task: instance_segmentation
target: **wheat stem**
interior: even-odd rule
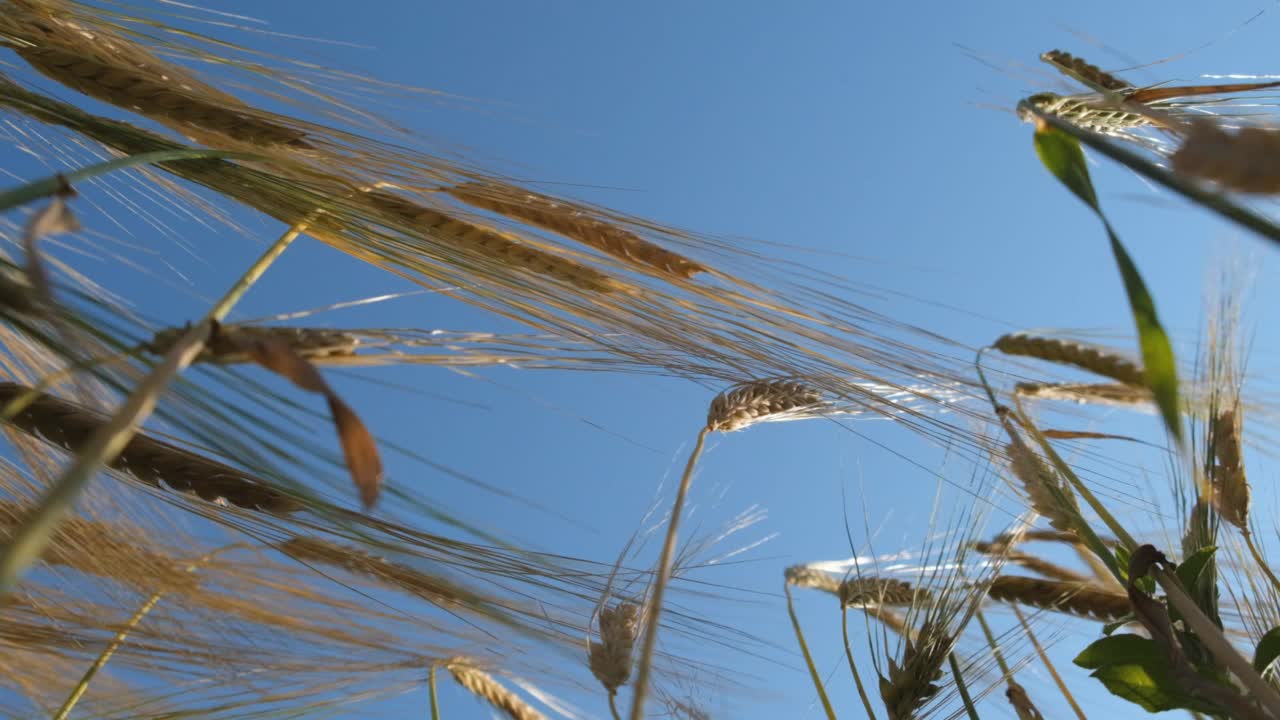
[[[439,706],[437,692],[436,675],[438,667],[433,663],[429,670],[429,699],[431,715],[431,720],[440,720]]]
[[[42,553],[60,522],[72,509],[77,498],[101,467],[114,459],[133,437],[142,423],[150,414],[169,381],[190,364],[203,348],[214,322],[222,320],[246,292],[306,227],[306,222],[290,228],[249,268],[199,324],[192,327],[138,386],[108,422],[94,432],[84,446],[80,448],[74,461],[0,551],[0,594],[8,594],[21,575]]]
[[[609,707],[613,720],[621,720],[616,704],[616,691],[608,693],[608,701]]]
[[[857,691],[866,711],[868,720],[876,720],[876,716],[855,662],[849,641],[847,620],[848,614],[847,605],[842,605],[842,630],[845,652],[855,683]]]
[[[160,590],[153,594],[134,614],[130,619],[120,630],[112,641],[103,651],[85,673],[59,709],[54,715],[52,720],[65,720],[87,690],[90,683],[99,671],[107,664],[118,648],[122,646],[129,634],[156,605],[165,594],[165,590]]]
[[[820,675],[817,669],[807,644],[795,610],[792,596],[789,585],[784,584],[784,592],[786,596],[788,611],[791,623],[808,670],[828,720],[836,720],[836,716],[830,701],[827,695]]]
[[[956,682],[956,686],[970,720],[980,720],[980,718],[962,675],[959,665],[955,657],[955,653],[948,653],[948,660],[954,677]]]
[[[670,578],[677,539],[679,521],[683,511],[683,507],[691,482],[694,469],[705,444],[706,437],[712,431],[709,425],[701,429],[687,463],[677,493],[659,562],[658,572],[645,623],[644,639],[638,665],[630,716],[631,720],[642,720],[653,656],[656,645],[664,594]]]
[[[1087,720],[1086,715],[1078,704],[1064,681],[1047,655],[1022,613],[1016,605],[1010,605],[1031,643],[1051,677],[1076,715],[1081,720]]]

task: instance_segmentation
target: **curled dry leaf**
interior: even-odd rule
[[[48,275],[40,258],[36,243],[43,238],[57,234],[76,231],[80,229],[79,223],[66,203],[65,198],[75,194],[68,184],[41,210],[32,216],[25,229],[23,236],[23,245],[26,256],[26,273],[28,282],[39,302],[50,304],[52,297]]]
[[[240,350],[261,366],[288,379],[301,389],[324,395],[329,405],[331,413],[342,447],[345,460],[365,508],[373,507],[378,497],[382,478],[382,467],[376,441],[355,412],[331,388],[314,365],[301,356],[286,343],[271,337],[238,339]]]

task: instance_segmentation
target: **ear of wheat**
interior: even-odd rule
[[[1120,382],[1137,387],[1146,387],[1144,373],[1136,364],[1126,358],[1092,346],[1060,339],[1040,337],[1019,333],[1001,336],[992,346],[1008,355],[1029,357],[1055,363],[1071,365]]]
[[[760,422],[794,419],[818,414],[822,406],[822,397],[820,391],[800,381],[784,378],[752,381],[734,386],[714,398],[708,411],[707,428],[719,432],[731,432],[740,430]]]
[[[1152,402],[1152,396],[1149,389],[1122,383],[1043,383],[1021,382],[1015,386],[1015,393],[1020,396],[1046,400],[1054,400],[1088,404],[1116,405],[1125,406],[1142,405]]]
[[[1011,549],[1007,545],[998,542],[994,543],[978,542],[973,544],[974,550],[980,553],[996,556],[1041,575],[1052,579],[1069,582],[1085,583],[1090,581],[1090,577],[1028,553]]]
[[[902,580],[874,577],[850,577],[839,584],[838,592],[842,607],[908,606],[928,598],[928,592],[923,588],[917,588]]]
[[[839,596],[842,583],[835,575],[803,565],[796,565],[787,568],[784,572],[784,579],[787,584],[802,587],[819,590]]]
[[[880,693],[890,720],[906,720],[916,717],[917,711],[940,691],[938,682],[943,677],[942,666],[951,651],[954,639],[939,631],[933,623],[926,623],[913,641],[910,637],[904,640],[905,650],[901,664],[888,657],[888,674],[880,678]]]
[[[250,363],[255,361],[243,350],[245,346],[260,342],[282,342],[300,356],[309,359],[343,357],[352,357],[362,340],[353,334],[339,330],[303,327],[275,327],[220,325],[211,336],[197,361],[225,364]],[[186,333],[187,328],[168,328],[157,332],[146,346],[147,351],[157,355],[164,355]]]
[[[179,492],[189,492],[205,500],[274,513],[291,513],[302,507],[298,499],[230,466],[196,454],[139,432],[121,451],[111,466],[147,484],[158,487],[163,484]],[[19,429],[74,452],[107,420],[103,415],[77,404],[43,393],[37,393],[35,399],[13,418],[12,424]],[[0,403],[7,403],[29,392],[30,388],[13,383],[0,383]]]
[[[629,262],[646,266],[683,279],[690,278],[706,269],[697,263],[644,239],[635,233],[596,218],[581,209],[526,190],[491,184],[468,183],[447,188],[446,193],[463,202],[562,235]]]
[[[1060,71],[1097,91],[1116,92],[1134,88],[1131,84],[1113,75],[1082,59],[1064,51],[1054,49],[1041,54],[1041,60],[1052,65]]]
[[[1214,508],[1222,518],[1243,531],[1248,532],[1251,493],[1242,458],[1242,430],[1239,409],[1234,408],[1219,412],[1212,422],[1212,450],[1216,466],[1214,470],[1213,499]]]
[[[511,720],[546,720],[544,715],[526,703],[516,694],[502,685],[489,674],[477,668],[472,662],[465,658],[452,658],[443,663],[457,683],[477,697],[485,701],[506,715]]]
[[[1035,452],[1028,448],[1020,438],[1006,445],[1005,450],[1010,460],[1010,471],[1021,483],[1029,499],[1031,507],[1037,513],[1048,519],[1054,529],[1064,532],[1072,532],[1076,526],[1076,519],[1079,515],[1079,509],[1070,488],[1061,485],[1056,475]]]
[[[613,694],[630,679],[632,652],[639,625],[639,608],[636,604],[623,602],[611,607],[602,608],[599,615],[599,628],[600,642],[590,642],[589,667],[593,675],[609,693]]]
[[[1114,137],[1128,137],[1128,133],[1133,130],[1153,126],[1153,120],[1146,115],[1120,109],[1112,103],[1093,96],[1064,96],[1048,92],[1031,95],[1024,101],[1043,113],[1056,116],[1083,129]]]
[[[988,590],[988,597],[994,600],[1014,603],[1108,621],[1119,620],[1132,612],[1128,597],[1123,594],[1101,589],[1097,586],[1085,583],[1067,582],[1007,575],[995,577]]]

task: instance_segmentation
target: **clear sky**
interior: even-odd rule
[[[351,42],[360,48],[243,35],[246,42],[400,83],[433,88],[465,99],[398,99],[380,111],[431,140],[546,188],[681,227],[786,244],[777,254],[833,272],[874,293],[857,301],[977,347],[1015,328],[1097,328],[1127,343],[1131,326],[1110,254],[1097,222],[1044,172],[1011,108],[1027,93],[1067,87],[1036,57],[1057,46],[1110,69],[1178,58],[1125,74],[1136,82],[1199,81],[1202,73],[1268,73],[1280,11],[1262,1],[1161,5],[1122,3],[584,2],[579,0],[350,3],[242,0],[213,6],[265,19],[275,31]],[[577,525],[488,495],[400,458],[390,458],[390,480],[439,498],[468,520],[546,550],[611,562],[657,496],[666,501],[713,392],[689,382],[633,376],[533,371],[481,371],[474,379],[444,370],[398,368],[356,373],[420,387],[421,397],[343,377],[338,381],[375,431],[431,458],[576,518]],[[715,439],[700,468],[690,528],[709,532],[752,506],[767,509],[768,518],[728,541],[724,551],[768,537],[770,541],[698,576],[749,602],[711,607],[773,644],[748,655],[708,647],[700,659],[741,671],[756,690],[751,697],[724,696],[708,686],[686,690],[716,718],[820,718],[778,591],[784,566],[850,556],[845,510],[859,551],[867,552],[864,517],[879,553],[916,548],[932,508],[937,479],[880,446],[915,457],[930,471],[947,473],[944,456],[884,423],[841,426],[821,421],[770,425]],[[1109,215],[1148,279],[1167,324],[1182,340],[1195,339],[1209,260],[1234,254],[1249,257],[1259,279],[1250,320],[1261,330],[1272,324],[1271,248],[1106,164],[1093,175]],[[314,243],[293,248],[271,272],[274,282],[252,293],[235,315],[248,318],[411,288]],[[248,219],[252,239],[191,235],[201,258],[175,257],[173,263],[197,293],[212,296],[279,230],[269,221]],[[385,325],[482,331],[511,329],[511,324],[444,301],[418,298],[332,318],[338,326],[372,318]],[[861,716],[832,626],[833,602],[800,594],[799,605],[842,718]],[[1034,665],[1026,682],[1047,717],[1066,717],[1066,708]],[[448,720],[488,716],[474,701],[449,686],[441,690]],[[379,706],[388,716],[426,717],[425,689]],[[156,289],[176,323],[198,314],[203,301]],[[1262,331],[1251,369],[1263,375],[1276,359]],[[1085,640],[1075,625],[1062,636],[1061,665]],[[597,697],[574,695],[590,718],[605,713]],[[1013,717],[997,694],[988,717]]]

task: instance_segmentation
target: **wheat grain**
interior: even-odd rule
[[[821,404],[821,392],[800,381],[789,379],[769,379],[742,383],[723,392],[714,398],[708,411],[707,428],[713,431],[728,432],[740,430],[756,423],[773,420],[793,419],[819,409]]]
[[[375,210],[393,217],[458,246],[528,271],[550,276],[585,290],[607,293],[619,289],[619,283],[602,272],[576,262],[556,256],[536,248],[512,235],[458,219],[414,202],[400,195],[382,190],[370,189],[362,194]]]
[[[31,67],[55,81],[95,99],[139,113],[202,142],[214,144],[220,136],[261,146],[281,145],[299,148],[308,147],[304,132],[269,119],[240,100],[201,81],[184,70],[161,59],[142,46],[102,26],[86,27],[51,9],[37,10],[31,3],[9,3],[5,9],[6,17],[0,25],[16,51]]]
[[[1041,60],[1052,65],[1060,71],[1080,81],[1096,90],[1116,92],[1131,89],[1132,85],[1086,61],[1069,53],[1054,49],[1041,54]]]
[[[1015,603],[1103,620],[1112,621],[1122,618],[1132,611],[1127,595],[1102,589],[1094,584],[1056,581],[1018,576],[1002,575],[994,579],[988,588],[988,597],[998,601]]]
[[[1251,495],[1242,457],[1242,436],[1241,417],[1237,407],[1218,413],[1212,423],[1212,451],[1215,463],[1213,475],[1213,506],[1223,519],[1247,533]]]
[[[205,500],[276,513],[290,513],[302,507],[298,499],[230,466],[196,454],[139,432],[123,448],[111,466],[147,484],[158,487],[163,484],[176,491],[192,493]],[[37,393],[34,400],[10,421],[15,427],[75,453],[108,419],[101,414],[77,404],[43,393]],[[31,391],[25,386],[6,382],[0,384],[0,403],[7,403]]]
[[[1055,363],[1071,365],[1131,386],[1146,387],[1144,373],[1138,366],[1128,359],[1100,348],[1061,339],[1033,336],[1021,333],[1001,336],[992,346],[1008,355],[1030,357]]]
[[[939,630],[937,625],[926,621],[915,640],[908,638],[904,640],[905,648],[901,664],[888,657],[888,676],[880,678],[880,693],[890,720],[907,720],[915,717],[918,710],[941,689],[937,683],[942,677],[942,666],[951,650],[954,640]]]
[[[567,237],[624,260],[656,269],[671,275],[687,279],[707,269],[691,260],[646,240],[635,233],[593,217],[582,209],[527,190],[492,184],[467,183],[447,188],[446,193],[466,203]]]
[[[833,574],[803,565],[797,565],[786,568],[784,575],[785,582],[790,585],[820,590],[838,595],[840,591],[841,581]]]
[[[479,669],[467,658],[452,658],[443,663],[455,680],[464,688],[477,697],[484,700],[505,714],[512,720],[545,720],[545,716],[527,704],[513,692],[503,686],[487,673]]]
[[[595,677],[610,694],[616,693],[617,689],[627,682],[631,673],[631,656],[639,625],[639,606],[624,602],[611,607],[602,608],[599,615],[599,628],[600,642],[590,642],[589,667]]]
[[[1065,401],[1086,404],[1096,404],[1128,406],[1146,404],[1153,400],[1149,389],[1121,383],[1043,383],[1021,382],[1015,386],[1015,393],[1020,396],[1040,399]]]
[[[263,341],[283,343],[300,356],[309,359],[317,359],[353,356],[361,340],[353,334],[339,330],[303,327],[271,327],[220,325],[211,336],[197,361],[230,364],[255,362],[243,348]],[[185,333],[188,328],[169,328],[157,332],[146,346],[146,351],[163,356]]]
[[[911,606],[918,600],[922,601],[928,598],[928,592],[922,588],[915,588],[909,583],[901,580],[875,577],[851,577],[840,583],[838,591],[842,607]]]
[[[1198,120],[1190,123],[1183,143],[1170,159],[1172,167],[1176,172],[1214,181],[1226,189],[1249,193],[1271,194],[1280,193],[1280,130],[1256,127],[1243,127],[1233,134],[1206,120]]]

